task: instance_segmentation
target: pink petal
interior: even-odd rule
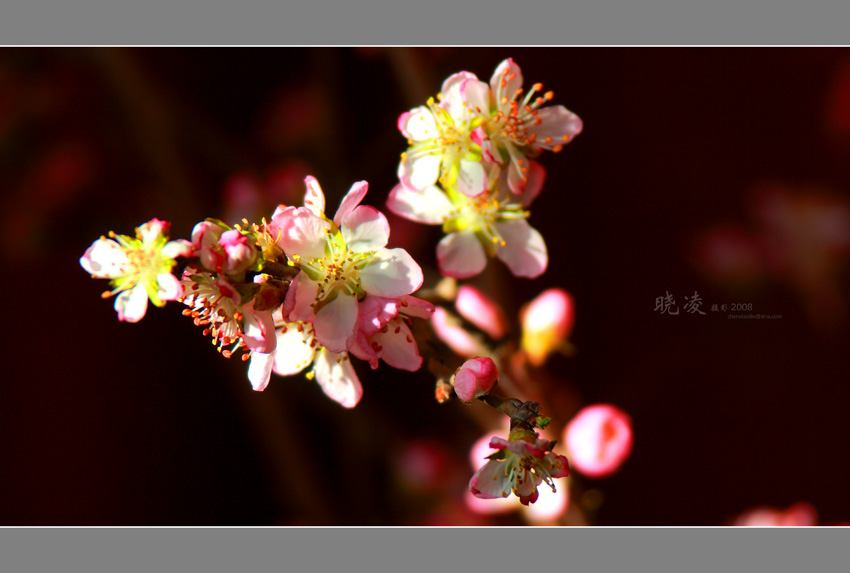
[[[357,318],[358,310],[358,303],[356,297],[338,292],[336,298],[321,308],[316,314],[314,321],[315,335],[319,342],[332,352],[344,352],[347,348],[347,342],[353,333]]]
[[[546,178],[546,170],[541,164],[535,161],[527,161],[529,171],[527,174],[527,179],[524,190],[514,198],[525,207],[529,207],[534,200],[540,193]]]
[[[378,332],[373,339],[382,347],[381,359],[394,368],[410,371],[417,371],[422,366],[422,359],[418,352],[417,344],[408,326],[398,318],[388,323],[387,332]]]
[[[400,297],[400,311],[403,315],[417,318],[430,319],[435,311],[435,305],[427,301],[408,295]]]
[[[325,394],[347,408],[352,408],[361,400],[363,389],[347,354],[337,354],[330,352],[326,349],[321,349],[318,354],[315,367],[316,379]]]
[[[480,498],[487,499],[492,499],[505,497],[511,492],[511,484],[505,476],[505,462],[501,460],[489,460],[486,464],[479,469],[472,477],[469,483],[469,489],[473,495]]]
[[[81,266],[89,273],[98,278],[116,278],[124,275],[126,271],[124,269],[128,262],[126,251],[115,241],[110,239],[102,238],[94,242],[91,245],[80,259]]]
[[[471,286],[463,285],[458,289],[455,305],[459,313],[466,319],[485,332],[494,339],[498,340],[505,335],[507,328],[507,319],[501,307],[479,290]]]
[[[498,250],[497,255],[508,267],[514,276],[529,278],[536,278],[545,272],[548,262],[548,256],[545,243],[539,232],[533,228],[524,220],[515,220],[495,224],[497,231],[507,244]]]
[[[478,397],[488,394],[495,386],[499,377],[499,372],[493,360],[488,357],[481,357],[468,360],[457,371],[454,378],[454,391],[462,401],[469,403]]]
[[[316,216],[321,217],[324,215],[325,207],[325,197],[317,180],[312,176],[305,177],[306,191],[303,202],[305,207],[311,211]]]
[[[510,161],[508,167],[508,186],[511,192],[517,195],[523,194],[528,181],[528,174],[522,171],[523,168],[530,169],[527,165],[529,162],[524,152],[520,150],[511,142],[505,142],[505,146],[508,151],[510,157]]]
[[[537,118],[541,120],[540,125],[528,125],[529,135],[536,134],[536,139],[533,147],[560,145],[566,144],[582,131],[584,122],[575,114],[560,105],[540,109]],[[552,138],[552,143],[545,143],[548,137]]]
[[[189,241],[182,239],[170,241],[164,245],[161,252],[165,256],[172,259],[176,259],[178,257],[187,257],[193,255],[193,245]]]
[[[344,217],[354,210],[358,206],[365,196],[368,190],[368,183],[364,180],[353,184],[341,202],[340,206],[335,214],[334,221],[336,225],[341,227]]]
[[[434,153],[418,156],[408,155],[399,163],[398,176],[402,184],[412,189],[421,190],[436,183],[440,174],[440,167],[442,160],[442,156],[438,153]]]
[[[279,329],[276,334],[276,347],[274,353],[274,372],[281,375],[291,375],[300,372],[312,363],[316,353],[315,346],[309,346],[313,337],[302,327],[301,331],[298,330],[299,323],[287,324],[285,329]]]
[[[154,242],[165,233],[167,233],[170,227],[170,222],[164,221],[155,218],[137,228],[142,241],[146,245]]]
[[[488,351],[475,337],[453,321],[446,311],[442,307],[437,307],[434,312],[431,322],[433,328],[438,337],[456,353],[461,356],[468,357],[484,354]]]
[[[487,180],[488,178],[483,165],[478,161],[460,160],[460,168],[457,180],[457,190],[467,196],[473,197],[487,191]]]
[[[441,96],[440,107],[446,110],[453,119],[457,122],[462,122],[468,119],[469,115],[462,87],[470,81],[478,81],[477,77],[472,73],[463,71],[452,75],[444,81],[441,91]]]
[[[306,260],[324,257],[326,244],[326,231],[330,229],[330,223],[314,214],[309,209],[288,207],[272,218],[271,228],[272,236],[277,237],[279,232],[278,246],[283,249],[287,256],[297,255]]]
[[[360,276],[362,288],[368,294],[387,297],[396,297],[409,294],[421,287],[424,279],[422,269],[404,249],[397,248],[395,249],[381,249],[369,259],[368,263],[360,272]]]
[[[243,340],[250,350],[262,353],[271,353],[275,348],[276,342],[274,322],[270,311],[265,311],[255,312],[253,309],[254,300],[243,306],[244,312]]]
[[[387,201],[387,208],[394,213],[407,219],[421,223],[434,225],[441,224],[454,209],[454,205],[440,188],[434,185],[429,185],[418,191],[407,187],[402,184],[398,184],[392,190]]]
[[[274,361],[273,355],[254,352],[251,356],[248,372],[248,377],[255,391],[261,391],[265,389],[270,381],[270,377]]]
[[[490,81],[490,87],[492,91],[493,98],[498,107],[502,107],[502,98],[506,97],[508,101],[512,100],[517,90],[522,87],[523,77],[519,66],[509,57],[498,65]]]
[[[439,132],[433,115],[430,109],[425,106],[421,106],[408,112],[402,113],[398,120],[398,128],[406,138],[415,142],[420,142],[429,140],[438,136]]]
[[[137,322],[143,318],[146,312],[148,301],[148,295],[143,285],[137,285],[131,289],[124,291],[117,295],[114,305],[115,310],[117,311],[119,320],[133,323]]]
[[[467,230],[446,235],[438,244],[437,251],[438,267],[442,275],[460,279],[469,278],[482,272],[487,262],[486,254],[479,240],[473,231]]]
[[[385,247],[388,241],[390,231],[389,224],[385,216],[378,210],[370,206],[359,206],[343,217],[341,227],[341,231],[346,244],[350,251],[357,253],[361,253]]]
[[[599,404],[582,409],[565,429],[564,438],[572,466],[581,473],[591,477],[603,477],[616,472],[632,451],[632,433],[631,418],[619,408],[606,404]]]
[[[312,322],[314,315],[314,310],[312,306],[315,302],[319,287],[317,282],[313,281],[302,271],[292,281],[286,295],[282,309],[282,317],[289,322],[295,322],[299,321]]]

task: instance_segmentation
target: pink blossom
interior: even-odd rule
[[[544,238],[526,220],[529,215],[526,206],[536,195],[543,178],[542,168],[532,171],[527,193],[517,197],[496,184],[492,190],[475,197],[468,197],[450,189],[445,191],[433,185],[417,192],[400,184],[393,189],[387,202],[387,207],[399,216],[421,223],[442,226],[446,235],[437,246],[438,267],[443,275],[460,279],[473,277],[483,271],[489,257],[499,257],[516,277],[535,278],[543,274],[548,266],[548,254]]]
[[[520,320],[522,327],[522,334],[521,345],[531,363],[536,366],[542,365],[551,353],[562,348],[572,328],[575,320],[573,299],[567,292],[559,288],[552,288],[543,292],[523,307],[520,312]]]
[[[445,188],[455,188],[464,195],[474,196],[485,191],[487,186],[486,175],[482,160],[492,159],[484,131],[473,122],[476,116],[475,109],[489,109],[489,89],[486,83],[479,81],[475,75],[468,72],[460,72],[449,77],[443,84],[440,103],[436,104],[433,98],[428,100],[427,106],[421,106],[401,115],[398,121],[398,128],[410,143],[410,147],[403,155],[397,172],[403,185],[415,190],[421,190],[440,181]]]
[[[189,267],[184,273],[183,288],[184,294],[179,300],[191,308],[184,311],[185,315],[193,317],[197,326],[205,326],[204,333],[211,335],[219,350],[228,359],[235,351],[245,348],[254,351],[268,353],[275,349],[274,324],[271,311],[255,311],[253,299],[243,305],[241,295],[233,284],[224,278]]]
[[[511,58],[499,63],[490,81],[490,92],[492,104],[496,111],[489,115],[489,120],[485,125],[492,146],[505,153],[501,156],[508,163],[508,182],[511,192],[522,194],[529,179],[529,158],[537,156],[544,150],[558,151],[582,131],[583,125],[582,120],[563,106],[541,107],[555,95],[550,91],[532,99],[534,94],[542,91],[544,85],[537,83],[522,97],[523,76],[519,67]]]
[[[631,453],[633,439],[631,419],[627,414],[618,408],[604,403],[583,408],[565,428],[564,439],[572,464],[578,471],[590,477],[598,478],[614,474]]]
[[[387,249],[389,225],[384,215],[372,207],[359,205],[366,193],[368,185],[365,181],[354,184],[343,200],[332,221],[324,215],[325,197],[317,181],[309,176],[306,181],[305,207],[278,207],[268,227],[272,237],[278,237],[277,244],[301,270],[289,289],[284,306],[287,322],[313,322],[318,341],[331,352],[344,352],[348,349],[357,324],[359,302],[367,295],[395,298],[411,294],[421,286],[423,279],[422,269],[404,249]]]
[[[499,376],[498,368],[490,357],[483,357],[466,360],[454,375],[454,390],[458,397],[466,403],[470,403],[477,398],[486,395],[496,386]]]
[[[359,401],[363,392],[359,379],[352,366],[347,352],[335,353],[328,350],[317,341],[313,325],[308,323],[285,323],[278,311],[276,318],[276,343],[273,353],[252,352],[248,375],[254,390],[261,391],[267,387],[272,372],[285,376],[296,374],[311,366],[307,374],[308,379],[315,378],[326,395],[346,408],[353,408]]]
[[[378,360],[382,359],[392,367],[404,370],[415,371],[421,367],[422,361],[416,342],[406,321],[414,317],[428,319],[434,314],[435,305],[408,295],[403,297],[393,298],[367,296],[359,303],[357,324],[349,344],[350,352],[356,357],[370,362],[373,369],[378,367]]]
[[[237,229],[227,229],[217,222],[211,221],[203,221],[195,226],[192,233],[192,240],[194,249],[200,259],[202,266],[209,270],[231,275],[241,275],[256,261],[257,251],[254,240]]]
[[[487,353],[487,348],[476,336],[468,332],[460,323],[457,318],[451,315],[443,308],[437,306],[431,320],[431,324],[437,336],[457,354],[464,357],[471,357]]]
[[[176,257],[192,255],[192,244],[182,240],[168,241],[168,231],[170,223],[156,219],[152,220],[136,228],[136,237],[110,233],[110,238],[102,237],[93,243],[80,259],[81,266],[95,278],[108,278],[113,289],[104,293],[104,297],[116,295],[115,306],[120,321],[136,322],[142,319],[146,313],[148,300],[159,306],[164,306],[166,301],[177,300],[182,294],[181,282],[171,273]]]
[[[733,525],[740,526],[771,527],[776,526],[813,526],[817,524],[817,512],[809,503],[799,502],[784,510],[767,507],[756,507],[743,513],[734,521]]]
[[[566,457],[551,452],[554,442],[538,439],[536,434],[528,430],[517,429],[512,431],[508,440],[493,438],[490,443],[490,447],[499,450],[489,457],[489,461],[474,474],[469,483],[469,489],[476,497],[487,499],[506,497],[513,492],[524,506],[535,502],[538,498],[537,487],[542,481],[555,490],[553,478],[567,477],[569,473],[569,463]]]
[[[495,340],[501,339],[505,335],[507,328],[507,320],[504,313],[498,304],[475,287],[464,285],[458,289],[455,306],[460,314]]]

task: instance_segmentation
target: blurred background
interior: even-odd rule
[[[3,287],[9,332],[0,402],[0,523],[7,525],[461,525],[582,524],[617,525],[724,525],[768,507],[802,516],[796,523],[838,524],[850,520],[846,478],[850,465],[847,261],[850,254],[850,50],[837,48],[437,48],[271,49],[0,49],[0,157]],[[398,115],[436,94],[447,75],[466,69],[485,81],[506,56],[520,64],[527,86],[537,81],[584,121],[584,132],[561,152],[540,158],[549,175],[529,220],[546,238],[551,263],[545,276],[533,281],[512,277],[496,262],[475,282],[503,304],[517,336],[519,307],[548,287],[563,287],[576,301],[571,356],[552,356],[539,380],[555,438],[582,406],[607,402],[627,412],[633,424],[634,449],[616,473],[596,480],[573,472],[568,499],[542,519],[514,505],[492,512],[467,501],[471,447],[495,425],[474,406],[434,401],[434,376],[357,364],[365,395],[356,409],[344,410],[303,377],[275,377],[263,393],[252,392],[243,361],[223,359],[176,303],[150,311],[139,324],[118,323],[112,304],[99,298],[107,282],[91,280],[77,261],[92,241],[111,230],[124,235],[153,217],[172,221],[172,237],[189,237],[194,224],[206,217],[260,220],[279,203],[300,204],[306,174],[319,178],[332,212],[353,181],[368,180],[367,203],[382,209],[406,142],[395,126]],[[406,247],[426,270],[426,287],[436,284],[434,248],[441,232],[391,216],[390,246]],[[734,304],[750,305],[751,312],[782,317],[750,321],[728,318]],[[657,300],[670,294],[679,314],[659,311]],[[685,309],[696,294],[702,314]]]

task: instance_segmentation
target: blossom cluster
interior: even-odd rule
[[[545,178],[545,169],[533,159],[546,150],[557,152],[583,130],[582,120],[563,106],[544,106],[555,96],[551,91],[542,93],[542,84],[535,84],[524,93],[521,69],[511,58],[498,65],[488,85],[469,72],[456,73],[445,80],[437,103],[432,97],[427,104],[400,115],[398,127],[411,146],[402,155],[398,170],[399,183],[392,191],[387,203],[389,209],[398,215],[420,223],[442,226],[445,236],[437,246],[438,264],[442,275],[467,279],[484,271],[488,257],[499,257],[516,277],[536,278],[544,273],[548,264],[548,254],[543,236],[527,222],[530,205],[541,191]]]
[[[514,493],[524,506],[538,500],[537,486],[570,475],[568,458],[551,452],[557,442],[540,438],[535,428],[544,428],[551,420],[538,415],[541,405],[500,394],[500,380],[511,386],[511,357],[496,349],[508,337],[510,324],[502,308],[482,290],[456,282],[483,272],[489,256],[501,259],[516,277],[536,278],[546,271],[549,256],[542,235],[528,223],[529,207],[541,191],[547,173],[535,159],[544,151],[558,152],[582,130],[582,120],[562,106],[545,106],[554,96],[537,83],[524,93],[521,70],[510,58],[499,65],[488,84],[466,71],[447,78],[438,97],[400,116],[398,126],[410,143],[398,166],[399,183],[390,191],[386,206],[400,216],[426,224],[441,225],[445,235],[437,246],[438,269],[445,278],[434,291],[414,296],[424,283],[424,271],[404,248],[389,248],[390,224],[382,212],[363,203],[369,185],[363,180],[352,185],[332,217],[326,214],[326,197],[316,178],[307,175],[302,206],[279,205],[267,221],[231,225],[210,218],[195,225],[190,240],[168,240],[169,223],[154,219],[137,228],[135,238],[113,233],[94,242],[79,261],[93,277],[110,279],[119,319],[135,323],[146,314],[148,299],[157,306],[177,300],[224,357],[239,355],[249,363],[247,375],[255,391],[265,390],[273,373],[285,376],[301,373],[316,380],[326,395],[348,409],[360,401],[363,389],[351,359],[356,357],[376,369],[381,361],[398,370],[417,371],[425,361],[418,345],[427,342],[429,370],[437,377],[437,401],[446,402],[454,395],[464,404],[484,403],[509,416],[512,428],[507,439],[495,437],[488,444],[497,450],[469,481],[469,491],[475,498],[494,499]],[[551,353],[566,349],[573,316],[573,301],[562,289],[551,289],[521,310],[521,341],[504,345],[529,368],[541,367]],[[605,460],[622,461],[626,446],[608,451]],[[433,329],[413,329],[414,319],[431,320]],[[592,424],[581,426],[590,435]]]

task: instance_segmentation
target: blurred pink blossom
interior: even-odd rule
[[[459,313],[466,319],[496,340],[500,339],[505,335],[507,328],[507,321],[504,312],[498,304],[475,287],[464,285],[458,289],[455,305]]]
[[[522,334],[521,345],[533,365],[538,366],[542,365],[551,353],[562,348],[572,329],[575,320],[573,299],[567,292],[559,288],[553,288],[545,291],[522,308],[520,312],[520,319],[522,326]]]
[[[569,457],[574,468],[584,475],[595,478],[604,477],[615,473],[631,453],[633,441],[631,418],[619,408],[606,404],[599,404],[584,408],[569,422],[564,432],[564,440]]]
[[[753,508],[743,513],[734,520],[733,525],[738,526],[771,527],[776,526],[813,526],[817,524],[817,512],[809,503],[799,502],[784,510],[763,506]]]

